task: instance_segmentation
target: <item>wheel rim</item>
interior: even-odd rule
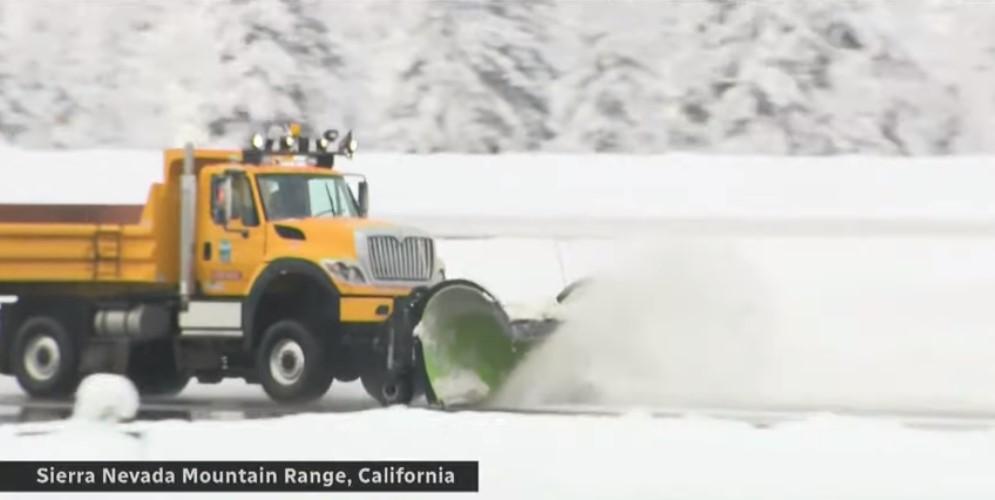
[[[396,398],[399,391],[396,383],[388,383],[383,386],[381,391],[385,401],[389,402],[393,402]]]
[[[271,351],[269,362],[270,372],[274,380],[281,385],[291,385],[299,381],[303,374],[305,363],[305,357],[302,347],[296,341],[288,339],[283,339],[278,342]]]
[[[58,371],[61,359],[61,353],[57,342],[53,337],[46,335],[38,335],[29,342],[24,351],[24,357],[23,359],[25,370],[32,379],[39,381],[46,381],[52,379]]]

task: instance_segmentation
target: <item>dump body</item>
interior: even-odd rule
[[[0,287],[17,283],[123,283],[161,287],[168,285],[167,276],[171,274],[175,284],[175,270],[171,273],[161,257],[161,238],[157,238],[157,225],[163,224],[155,216],[157,205],[153,200],[161,189],[156,185],[146,206],[68,205],[0,205]]]
[[[136,292],[146,289],[163,290],[175,289],[178,281],[179,230],[178,226],[179,182],[182,160],[182,150],[167,150],[164,155],[163,181],[150,185],[145,205],[0,204],[0,291],[11,293],[30,285],[46,288],[50,285],[73,285],[75,290],[98,290],[119,288],[123,285]],[[213,150],[198,150],[197,167],[238,158],[237,151]]]

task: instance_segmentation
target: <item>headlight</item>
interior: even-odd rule
[[[366,279],[360,267],[354,263],[349,261],[331,260],[325,260],[322,263],[327,271],[334,277],[345,282],[356,283],[366,283]]]

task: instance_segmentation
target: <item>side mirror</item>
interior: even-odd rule
[[[358,185],[358,193],[359,215],[362,217],[367,217],[369,210],[369,189],[367,180],[362,180]]]
[[[339,144],[337,153],[351,159],[355,153],[358,146],[357,142],[353,136],[353,132],[350,130],[340,142]]]

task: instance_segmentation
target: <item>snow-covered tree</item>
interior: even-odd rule
[[[220,58],[218,62],[223,77],[221,89],[223,93],[211,105],[213,118],[208,125],[212,136],[233,139],[248,137],[253,128],[266,123],[296,120],[307,122],[313,118],[322,123],[344,103],[336,99],[346,84],[341,77],[343,61],[337,52],[336,42],[320,13],[335,5],[317,0],[289,0],[267,1],[230,0],[210,3],[208,13],[216,22],[216,41]]]
[[[86,12],[76,4],[67,5],[60,9],[54,2],[22,3],[8,3],[3,6],[3,29],[7,44],[3,58],[4,78],[0,83],[0,98],[4,115],[0,119],[9,138],[17,143],[32,146],[62,146],[73,142],[71,137],[81,127],[78,122],[86,114],[83,101],[87,89],[96,85],[90,72],[95,61],[92,54],[75,48],[93,48],[96,38],[81,27],[86,22]],[[46,7],[48,11],[62,10],[59,16],[40,15]]]
[[[712,2],[713,11],[702,25],[687,58],[694,58],[686,67],[681,112],[668,127],[716,150],[766,153],[819,154],[862,152],[911,154],[948,152],[957,127],[956,118],[950,111],[954,99],[948,89],[902,49],[899,33],[892,33],[879,20],[886,16],[878,0],[854,0],[847,2]],[[685,145],[671,141],[671,146],[681,148]]]
[[[958,101],[955,111],[960,119],[959,133],[954,145],[956,151],[970,153],[995,151],[995,28],[995,5],[990,2],[952,2],[948,0],[908,0],[908,5],[903,4],[900,10],[906,23],[895,28],[902,33],[920,33],[918,37],[906,37],[910,54],[922,62],[935,78],[944,82],[957,93]]]
[[[148,123],[149,107],[139,104],[153,94],[155,90],[138,86],[139,80],[155,66],[143,51],[143,33],[151,29],[167,2],[125,3],[116,4],[100,2],[88,4],[47,0],[35,2],[10,2],[3,5],[2,31],[8,44],[3,54],[5,78],[0,78],[0,121],[3,125],[3,132],[20,144],[42,147],[87,147],[121,144],[125,139],[144,146],[145,133],[157,133],[159,124]]]
[[[553,135],[549,123],[548,84],[557,76],[544,51],[547,41],[547,26],[552,20],[552,3],[546,0],[527,2],[509,2],[497,0],[423,3],[424,13],[411,29],[416,38],[410,48],[410,60],[396,76],[396,95],[384,118],[384,140],[393,147],[408,151],[435,151],[455,149],[473,152],[489,152],[536,149]]]
[[[356,128],[365,150],[480,152],[538,150],[656,152],[679,150],[786,154],[995,152],[995,3],[942,0],[653,1],[645,0],[367,0],[359,2],[316,0],[106,0],[96,2],[33,0],[0,2],[0,134],[5,142],[28,147],[162,147],[192,140],[200,144],[239,145],[259,124],[296,119],[320,127]]]
[[[667,142],[667,130],[662,126],[666,121],[666,95],[670,85],[657,62],[656,54],[671,52],[662,29],[666,19],[659,10],[647,12],[634,9],[619,9],[610,3],[579,3],[561,5],[558,52],[561,56],[562,76],[554,83],[552,99],[557,137],[545,149],[556,151],[620,151],[631,152],[652,151]]]

